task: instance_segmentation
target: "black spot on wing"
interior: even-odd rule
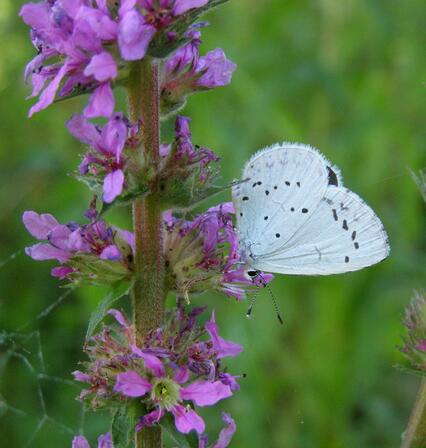
[[[330,168],[332,167],[327,166],[328,176],[328,185],[338,186],[338,179],[337,174]]]

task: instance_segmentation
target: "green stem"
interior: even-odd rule
[[[404,435],[401,448],[424,448],[426,445],[426,380],[424,377],[421,382],[414,407],[411,414],[407,429]]]
[[[161,210],[155,198],[156,194],[156,185],[151,185],[151,193],[147,197],[135,200],[133,204],[133,228],[135,236],[135,252],[134,256],[135,274],[132,293],[133,316],[138,341],[142,342],[147,333],[161,325],[164,317],[165,301],[165,272],[163,254],[162,227]],[[146,57],[141,61],[135,62],[132,67],[128,92],[130,118],[132,122],[141,122],[143,148],[140,154],[140,162],[148,163],[155,171],[159,161],[160,130],[158,65],[153,59]],[[161,428],[157,426],[152,428],[145,428],[135,435],[135,448],[162,448]]]

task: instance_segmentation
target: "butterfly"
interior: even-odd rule
[[[243,172],[242,181],[233,187],[233,200],[235,208],[239,251],[250,277],[255,277],[261,271],[275,273],[301,275],[327,275],[355,271],[382,261],[389,255],[390,249],[387,235],[380,220],[371,208],[355,193],[344,187],[340,173],[317,149],[303,144],[293,143],[281,143],[259,151],[247,163]]]

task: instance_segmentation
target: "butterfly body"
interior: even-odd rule
[[[233,188],[233,198],[236,211],[240,254],[249,269],[277,273],[300,275],[325,275],[354,271],[379,262],[389,255],[389,246],[386,233],[379,219],[368,205],[354,193],[344,187],[340,172],[315,148],[300,144],[283,143],[272,146],[255,154],[245,166],[241,183]]]

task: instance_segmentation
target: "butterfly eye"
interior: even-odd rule
[[[247,275],[252,278],[255,278],[257,275],[258,277],[259,271],[255,270],[249,270],[248,272],[247,270]]]

